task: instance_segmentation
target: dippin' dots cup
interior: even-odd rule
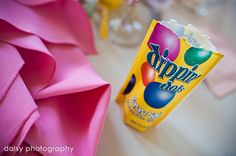
[[[120,105],[123,114],[124,122],[134,128],[140,131],[144,131],[148,128],[158,124],[200,83],[214,66],[220,61],[223,56],[220,52],[216,51],[214,45],[209,41],[207,36],[200,33],[196,28],[191,25],[184,26],[176,23],[175,21],[161,21],[161,22],[153,20],[141,45],[127,78],[122,87],[115,101]]]

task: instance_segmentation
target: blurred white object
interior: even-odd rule
[[[166,10],[173,2],[173,0],[146,0],[146,3],[155,11],[153,12],[157,11],[158,12]]]
[[[143,2],[146,4],[148,5],[146,6],[149,6],[152,17],[158,20],[161,20],[161,13],[169,8],[169,7],[173,2],[173,0],[147,0]]]
[[[146,29],[146,24],[150,22],[142,18],[142,16],[139,16],[137,11],[136,10],[141,7],[143,12],[146,12],[144,7],[141,3],[137,3],[140,1],[132,0],[130,1],[129,1],[122,7],[120,11],[117,15],[110,19],[109,23],[110,27],[110,39],[115,43],[122,46],[136,46],[141,43],[142,40],[147,28]]]

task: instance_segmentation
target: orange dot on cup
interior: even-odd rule
[[[149,62],[144,62],[141,67],[141,69],[142,81],[145,87],[148,83],[149,83],[154,81],[155,77],[155,70],[147,63]]]

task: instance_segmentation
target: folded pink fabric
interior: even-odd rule
[[[19,147],[21,143],[27,132],[34,122],[38,119],[39,115],[37,111],[37,107],[28,90],[23,82],[21,77],[18,73],[23,64],[23,61],[20,56],[17,50],[13,47],[5,43],[0,42],[0,64],[2,68],[0,68],[1,78],[0,77],[1,92],[0,115],[1,113],[0,123],[1,127],[0,132],[0,146],[1,150],[8,145],[13,146],[15,145]]]
[[[214,94],[218,97],[222,97],[227,95],[235,91],[236,91],[236,71],[234,65],[231,64],[236,61],[236,46],[222,34],[221,34],[217,31],[211,28],[212,29],[203,29],[211,38],[212,41],[217,48],[217,50],[224,54],[224,58],[215,67],[216,69],[211,71],[207,76],[205,81],[207,85]]]
[[[0,100],[0,155],[33,155],[74,156],[91,156],[96,154],[96,150],[102,130],[103,125],[110,97],[110,85],[99,77],[93,69],[86,58],[85,54],[92,54],[96,52],[93,41],[91,27],[87,17],[79,4],[72,0],[62,1],[64,0],[56,1],[52,0],[36,1],[21,0],[17,1],[9,0],[7,1],[0,1]],[[26,153],[17,151],[11,152],[6,150],[6,147],[16,147],[14,146],[29,147],[73,147],[73,152],[67,151],[56,151],[52,152],[43,150],[37,151],[30,151]]]
[[[24,0],[20,3],[12,0],[5,1],[0,1],[0,18],[11,24],[17,28],[21,30],[26,32],[35,34],[47,41],[53,43],[59,43],[75,45],[79,46],[84,52],[89,53],[95,53],[95,49],[92,38],[91,27],[85,13],[80,5],[76,1],[70,0],[62,0],[49,3],[51,1],[45,1],[45,5],[39,5],[31,7],[24,6]]]

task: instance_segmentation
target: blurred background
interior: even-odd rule
[[[92,22],[95,36],[95,40],[98,54],[93,56],[88,56],[91,62],[97,71],[104,79],[112,84],[112,97],[103,134],[101,140],[98,151],[98,156],[141,156],[146,155],[151,156],[194,155],[198,156],[202,155],[207,156],[236,156],[236,94],[235,90],[236,86],[236,70],[234,67],[234,62],[236,58],[236,0],[135,0],[81,0]],[[114,100],[127,75],[150,23],[152,19],[161,20],[168,20],[173,19],[182,24],[192,24],[204,33],[208,35],[215,46],[224,54],[224,58],[208,76],[200,86],[189,96],[159,125],[144,133],[137,132],[123,123],[120,110]],[[213,85],[210,83],[214,81]]]

